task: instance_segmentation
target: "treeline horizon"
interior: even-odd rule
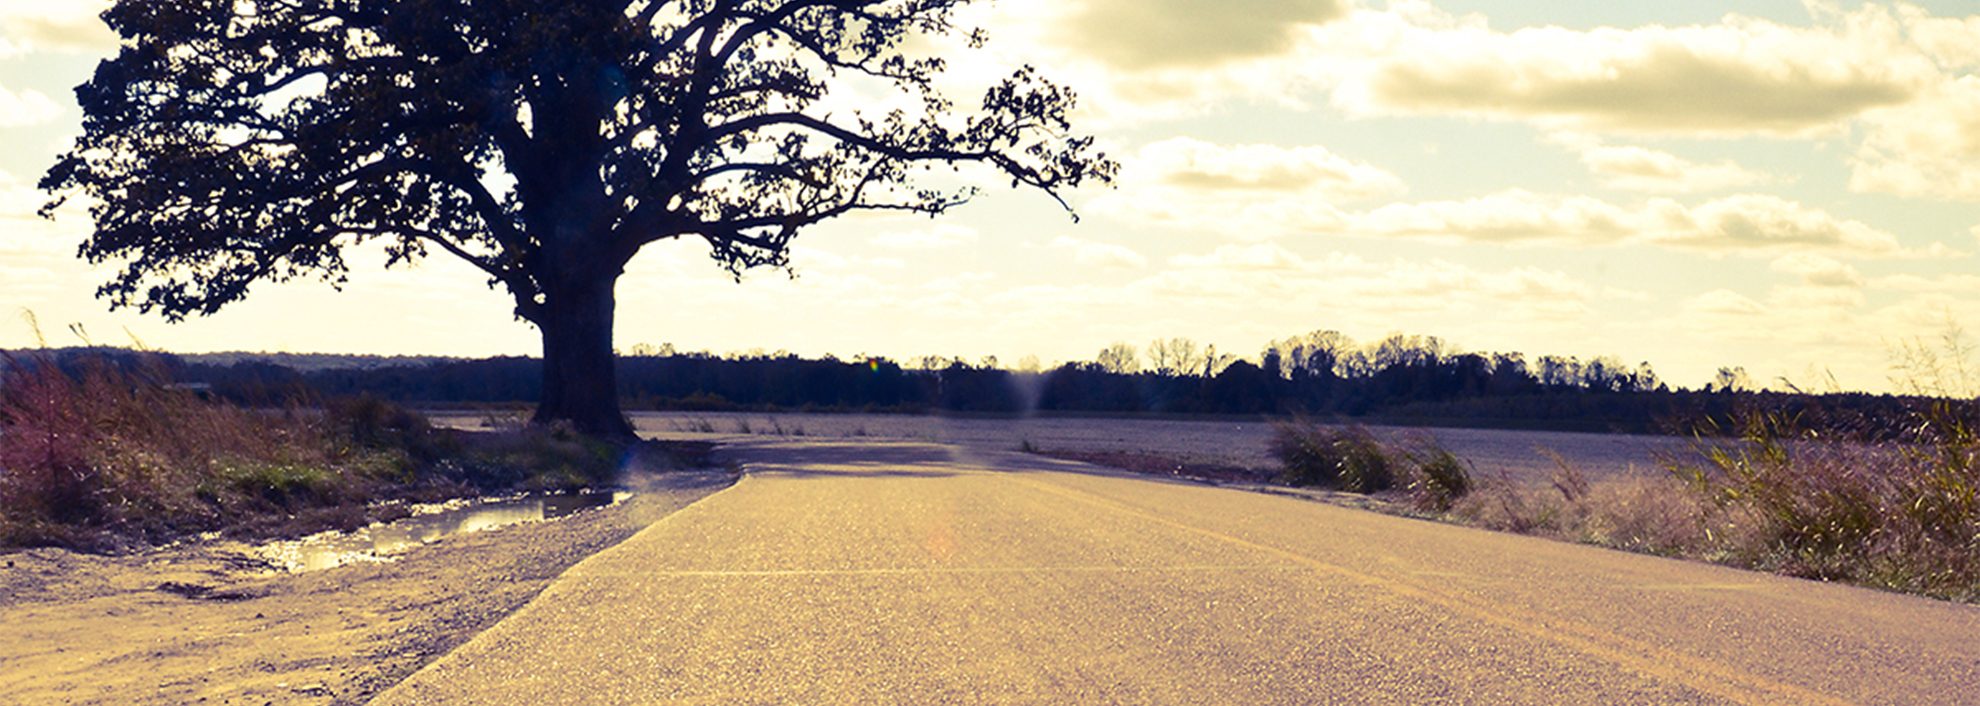
[[[1337,332],[1320,331],[1271,343],[1253,362],[1183,338],[1157,340],[1144,349],[1116,342],[1093,358],[1039,370],[1029,361],[1012,371],[989,359],[922,357],[904,364],[885,358],[807,358],[785,352],[718,355],[639,345],[617,359],[620,396],[627,411],[769,412],[774,411],[909,413],[1228,416],[1291,415],[1382,423],[1535,428],[1602,432],[1689,433],[1729,426],[1740,408],[1762,407],[1826,419],[1845,418],[1852,428],[1878,427],[1900,417],[1921,398],[1865,393],[1814,394],[1752,390],[1743,370],[1728,367],[1701,389],[1674,388],[1659,379],[1649,364],[1625,365],[1617,359],[1460,352],[1436,337],[1395,335],[1361,346]],[[475,359],[303,354],[170,354],[107,348],[49,350],[61,361],[90,357],[160,365],[175,382],[197,386],[222,399],[266,407],[366,395],[421,407],[496,407],[533,403],[541,393],[541,359],[514,355]]]

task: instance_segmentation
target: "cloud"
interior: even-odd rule
[[[1082,125],[1132,126],[1265,104],[1305,110],[1328,102],[1354,116],[1429,115],[1530,122],[1546,128],[1601,133],[1713,136],[1828,137],[1846,134],[1852,121],[1881,108],[1903,106],[1957,75],[1980,66],[1979,18],[1935,17],[1911,5],[1866,5],[1848,12],[1811,2],[1809,24],[1788,24],[1731,13],[1714,22],[1680,26],[1493,29],[1482,14],[1452,14],[1424,0],[1357,2],[1242,0],[1207,9],[1190,0],[1004,0],[984,23],[993,37],[991,64],[1035,63],[1082,91]]]
[[[1516,189],[1469,199],[1390,204],[1346,219],[1340,230],[1352,234],[1508,243],[1521,242],[1543,242],[1565,244],[1603,244],[1621,242],[1640,230],[1641,215],[1593,197],[1546,195]]]
[[[1079,265],[1103,269],[1140,269],[1147,265],[1146,257],[1122,245],[1099,243],[1075,239],[1068,236],[1060,236],[1051,242],[1051,247],[1068,251],[1072,254],[1074,262]]]
[[[1980,202],[1980,77],[1967,75],[1939,87],[1913,105],[1878,112],[1866,120],[1868,129],[1851,163],[1850,189],[1862,192],[1883,193],[1909,197]]]
[[[971,227],[949,223],[937,223],[930,227],[916,230],[886,232],[872,237],[870,243],[884,248],[904,250],[932,250],[949,248],[975,243],[979,238],[979,232]]]
[[[1091,209],[1126,221],[1186,229],[1220,232],[1243,238],[1267,237],[1286,224],[1336,223],[1342,212],[1334,205],[1403,192],[1403,182],[1393,174],[1374,165],[1340,156],[1321,146],[1220,145],[1189,138],[1175,138],[1146,145],[1123,160],[1124,166],[1118,189],[1094,199]]]
[[[1753,317],[1766,315],[1767,307],[1754,299],[1727,289],[1716,289],[1694,297],[1686,301],[1684,308],[1687,314],[1721,317]]]
[[[1928,294],[1960,295],[1964,298],[1970,298],[1980,294],[1980,275],[1964,274],[1950,274],[1930,277],[1906,273],[1878,277],[1868,282],[1869,287],[1879,290]]]
[[[119,39],[98,16],[112,5],[108,0],[62,0],[58,2],[23,2],[0,5],[0,56],[39,50],[47,50],[71,53],[109,54],[118,46]]]
[[[1717,24],[1679,27],[1599,28],[1587,31],[1545,26],[1498,33],[1478,23],[1439,27],[1411,26],[1345,80],[1334,95],[1337,106],[1361,115],[1440,114],[1535,121],[1550,125],[1603,132],[1804,135],[1836,132],[1847,120],[1871,109],[1903,103],[1935,70],[1928,60],[1902,49],[1894,29],[1858,26],[1799,28],[1730,14]]]
[[[1517,317],[1549,319],[1587,314],[1590,302],[1605,296],[1595,288],[1563,272],[1526,266],[1503,271],[1483,270],[1442,260],[1420,261],[1397,259],[1381,263],[1337,252],[1313,259],[1273,243],[1224,244],[1207,253],[1172,256],[1169,268],[1129,287],[1156,298],[1231,302],[1275,302],[1297,307],[1353,302],[1358,314],[1375,316],[1485,309]]]
[[[1799,276],[1804,286],[1821,288],[1860,289],[1865,285],[1865,280],[1855,268],[1847,264],[1828,257],[1803,253],[1797,253],[1780,257],[1770,264],[1772,271]]]
[[[1576,136],[1557,136],[1555,140],[1577,153],[1584,166],[1600,179],[1603,186],[1618,190],[1659,193],[1692,193],[1723,190],[1778,182],[1773,176],[1746,169],[1730,161],[1699,163],[1669,153],[1638,146],[1604,144],[1598,140]]]
[[[1311,105],[1325,88],[1311,81],[1308,60],[1314,27],[1343,23],[1349,0],[1231,0],[1210,6],[1196,0],[1001,0],[996,3],[979,3],[958,13],[962,22],[981,25],[993,39],[982,51],[949,51],[938,54],[950,60],[951,75],[1002,77],[1016,65],[1037,65],[1056,80],[1077,88],[1081,101],[1074,122],[1088,129],[1106,130],[1225,111],[1233,100],[1301,108]]]
[[[1216,66],[1230,62],[1285,54],[1297,46],[1303,27],[1343,18],[1347,13],[1346,0],[1224,0],[1209,8],[1198,0],[1086,0],[1079,4],[1057,39],[1064,45],[1074,46],[1116,69],[1133,70]]]
[[[1403,184],[1395,175],[1373,165],[1341,157],[1320,146],[1283,147],[1259,144],[1219,145],[1187,137],[1178,137],[1147,145],[1138,152],[1129,167],[1163,184],[1187,190],[1301,192],[1338,199],[1359,199],[1402,192]]]
[[[1191,205],[1207,211],[1185,215],[1159,214],[1172,223],[1212,222],[1223,214],[1229,231],[1263,237],[1316,233],[1515,245],[1607,246],[1645,244],[1717,254],[1779,255],[1793,253],[1821,253],[1867,257],[1942,257],[1960,254],[1939,243],[1925,249],[1906,249],[1887,231],[1774,195],[1738,194],[1691,205],[1660,197],[1625,206],[1585,195],[1544,194],[1514,189],[1466,199],[1392,203],[1362,212],[1327,210],[1300,218],[1298,200],[1248,204],[1219,211],[1214,204]],[[1279,213],[1277,220],[1250,217],[1257,213]]]
[[[1954,71],[1980,69],[1980,43],[1974,40],[1980,33],[1980,15],[1963,17],[1935,17],[1916,5],[1900,4],[1894,8],[1896,21],[1902,25],[1904,34],[1922,51],[1946,70]],[[1862,12],[1866,14],[1880,12],[1873,6],[1866,6]]]
[[[1650,236],[1655,242],[1710,251],[1815,251],[1890,256],[1925,254],[1908,252],[1899,245],[1894,235],[1858,221],[1846,219],[1777,196],[1756,194],[1743,194],[1716,200],[1688,209],[1656,208],[1665,222],[1665,229]]]
[[[1264,270],[1298,270],[1307,266],[1307,261],[1282,246],[1271,243],[1233,244],[1221,246],[1209,253],[1194,255],[1185,254],[1170,258],[1170,264],[1188,269]]]
[[[17,93],[0,85],[0,128],[28,127],[52,122],[59,118],[63,109],[46,94],[28,88]]]
[[[41,217],[38,212],[48,201],[48,196],[32,183],[0,170],[0,240],[6,243],[0,250],[7,254],[16,254],[28,250],[74,259],[75,246],[88,232],[92,224],[88,206],[91,200],[81,197],[72,199],[59,209],[54,220]]]

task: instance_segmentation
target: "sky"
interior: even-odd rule
[[[965,12],[991,42],[948,57],[956,86],[1032,63],[1082,96],[1075,123],[1123,164],[1117,185],[1068,193],[1078,222],[1042,193],[997,188],[943,217],[859,216],[823,225],[798,237],[790,271],[757,271],[735,283],[694,242],[661,242],[641,252],[619,284],[618,346],[859,356],[1088,360],[1109,343],[1186,337],[1253,360],[1270,341],[1328,328],[1366,342],[1394,333],[1435,335],[1462,349],[1647,361],[1672,385],[1703,385],[1720,366],[1741,366],[1760,384],[1880,391],[1892,389],[1898,348],[1980,328],[1980,22],[1970,2],[1519,2],[1488,0],[999,0]],[[36,180],[81,131],[72,92],[116,46],[93,0],[0,0],[0,348],[37,344],[66,345],[87,341],[186,352],[233,350],[482,356],[537,353],[541,339],[475,269],[439,258],[384,271],[382,252],[361,252],[343,292],[313,281],[263,285],[219,314],[180,323],[108,308],[93,293],[116,269],[75,258],[91,223],[77,207],[41,220]]]

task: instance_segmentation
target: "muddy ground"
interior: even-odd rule
[[[734,481],[731,472],[648,473],[628,480],[637,494],[624,503],[563,518],[450,537],[412,551],[391,563],[357,564],[306,574],[277,573],[238,544],[194,544],[127,556],[100,556],[45,549],[0,555],[0,704],[360,704],[528,602],[568,567]]]

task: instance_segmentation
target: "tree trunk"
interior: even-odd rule
[[[543,381],[541,399],[532,422],[541,426],[564,421],[583,434],[614,439],[634,439],[634,430],[619,407],[613,341],[616,272],[568,277],[545,290],[541,320],[536,322],[543,336]]]

